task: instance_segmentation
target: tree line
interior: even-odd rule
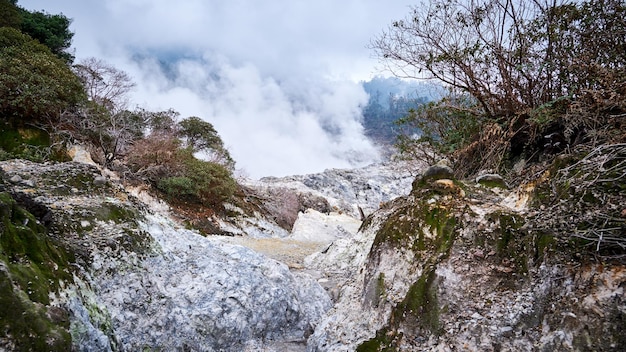
[[[467,147],[478,140],[485,129],[500,129],[503,140],[516,145],[507,145],[490,166],[501,166],[504,159],[517,156],[510,153],[536,152],[535,144],[541,144],[541,134],[560,133],[565,146],[593,139],[598,143],[609,138],[606,133],[599,138],[597,132],[610,125],[619,128],[612,116],[620,116],[626,107],[626,6],[623,0],[570,1],[566,0],[433,0],[413,7],[406,18],[395,21],[371,42],[371,47],[388,70],[399,77],[436,80],[450,89],[448,96],[409,112],[403,122],[425,131],[423,139],[442,152],[449,152]],[[410,151],[418,142],[405,137],[403,147]],[[476,172],[480,166],[474,164],[465,174]]]

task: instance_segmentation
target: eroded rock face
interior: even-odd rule
[[[165,218],[149,215],[140,226],[156,240],[160,253],[149,256],[129,272],[120,271],[119,266],[110,267],[105,258],[98,260],[100,276],[96,279],[99,293],[109,310],[116,333],[122,344],[132,350],[137,350],[147,347],[169,350],[179,349],[184,347],[199,351],[217,349],[234,351],[252,341],[269,340],[301,340],[312,331],[317,320],[330,306],[329,298],[317,283],[305,275],[294,276],[284,264],[271,260],[244,247],[226,244],[214,239],[200,237],[195,233],[177,228]],[[117,270],[113,275],[105,274]]]
[[[334,242],[327,251],[310,257],[307,262],[310,267],[331,273],[338,282],[337,302],[309,339],[308,351],[378,351],[382,350],[425,351],[470,350],[483,351],[624,350],[626,341],[621,330],[626,319],[626,268],[618,262],[599,263],[581,255],[580,248],[556,240],[547,232],[529,231],[533,210],[514,206],[509,193],[472,184],[459,184],[465,192],[445,192],[431,183],[416,186],[409,196],[392,202],[368,219],[355,237]]]
[[[319,203],[318,198],[326,199],[330,207],[330,211],[340,211],[359,219],[362,214],[368,215],[377,210],[385,203],[399,196],[408,194],[411,189],[411,184],[415,177],[416,166],[402,163],[375,164],[362,168],[349,170],[345,169],[332,169],[316,174],[293,176],[278,178],[264,178],[259,181],[250,182],[250,186],[257,188],[278,188],[289,189],[299,194],[305,194],[311,200],[307,203]],[[308,207],[324,213],[324,208],[312,206]]]
[[[330,307],[330,298],[319,284],[304,273],[294,274],[283,264],[243,247],[224,243],[181,228],[164,216],[153,214],[120,186],[108,181],[104,182],[98,168],[80,163],[38,164],[16,160],[0,163],[6,179],[18,177],[32,182],[7,183],[5,189],[47,229],[47,234],[72,256],[69,271],[72,275],[49,292],[53,298],[44,305],[58,317],[66,316],[73,349],[86,351],[128,350],[154,350],[237,351],[306,339],[323,313]],[[9,347],[13,340],[8,336],[0,344]]]

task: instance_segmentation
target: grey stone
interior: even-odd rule
[[[19,175],[16,175],[12,176],[9,180],[10,182],[15,183],[19,183],[23,180],[22,179]]]
[[[107,181],[106,177],[102,176],[96,176],[94,180],[94,185],[99,186],[104,185],[108,182]]]
[[[437,164],[432,166],[425,170],[422,176],[422,180],[429,180],[450,179],[454,179],[454,172],[452,168],[448,166],[444,165],[439,165]]]
[[[488,187],[495,187],[507,189],[508,187],[507,183],[506,182],[503,177],[497,174],[485,174],[477,176],[475,182],[484,185]]]

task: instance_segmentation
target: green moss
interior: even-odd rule
[[[381,272],[378,277],[376,284],[376,288],[375,292],[377,297],[380,302],[384,296],[386,292],[385,287],[385,276],[383,272]]]
[[[407,248],[417,252],[429,250],[433,250],[439,253],[446,253],[452,245],[454,238],[454,230],[456,226],[456,219],[450,215],[448,210],[436,206],[432,206],[423,201],[421,201],[416,204],[405,204],[392,213],[382,225],[374,240],[373,248],[378,248],[383,245],[387,245],[399,248]]]
[[[71,339],[68,331],[69,321],[53,321],[48,313],[50,292],[58,292],[62,282],[72,282],[72,276],[69,271],[70,255],[51,241],[46,235],[46,228],[39,224],[33,215],[18,206],[14,200],[6,193],[0,193],[0,214],[1,218],[0,251],[0,334],[14,343],[17,351],[66,351],[70,349]]]
[[[393,352],[397,350],[393,345],[394,342],[393,335],[390,335],[388,329],[384,328],[377,332],[375,337],[362,343],[356,348],[356,352]]]
[[[357,347],[356,351],[364,352],[377,351],[397,351],[397,342],[402,338],[402,333],[397,333],[398,330],[417,329],[423,329],[433,334],[437,335],[441,334],[441,329],[439,317],[441,311],[439,305],[437,295],[437,276],[435,272],[435,266],[429,266],[416,282],[411,285],[405,297],[392,311],[388,325],[377,332],[375,337],[362,343]]]
[[[439,315],[440,311],[438,304],[437,293],[437,277],[434,267],[428,267],[420,277],[417,282],[413,283],[409,289],[403,301],[397,305],[392,314],[395,321],[407,320],[407,315],[412,315],[418,326],[431,332],[436,335],[440,333]]]
[[[112,221],[117,224],[124,223],[135,220],[138,215],[132,208],[109,202],[105,202],[102,207],[98,208],[95,215],[96,219],[104,221]]]
[[[9,339],[12,343],[15,351],[71,351],[71,338],[68,331],[69,322],[53,322],[48,316],[46,307],[31,301],[25,293],[12,284],[10,274],[0,270],[0,337]]]
[[[520,230],[524,224],[524,220],[520,215],[503,212],[496,212],[494,215],[498,218],[499,225],[496,231],[498,235],[496,243],[496,252],[501,260],[506,260],[515,264],[515,272],[520,273],[528,273],[528,249],[532,247],[532,238],[526,234],[522,233]]]
[[[535,261],[539,261],[543,259],[545,255],[555,247],[557,243],[555,238],[551,235],[542,233],[536,235],[534,242],[535,248]]]

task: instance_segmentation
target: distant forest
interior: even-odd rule
[[[382,77],[378,76],[369,81],[362,82],[363,87],[369,96],[368,104],[363,108],[363,123],[366,135],[379,145],[390,146],[394,144],[399,133],[399,128],[395,122],[399,119],[407,115],[408,111],[431,101],[439,100],[444,95],[444,88],[430,83],[403,80],[395,77]],[[420,134],[416,129],[415,133]]]

